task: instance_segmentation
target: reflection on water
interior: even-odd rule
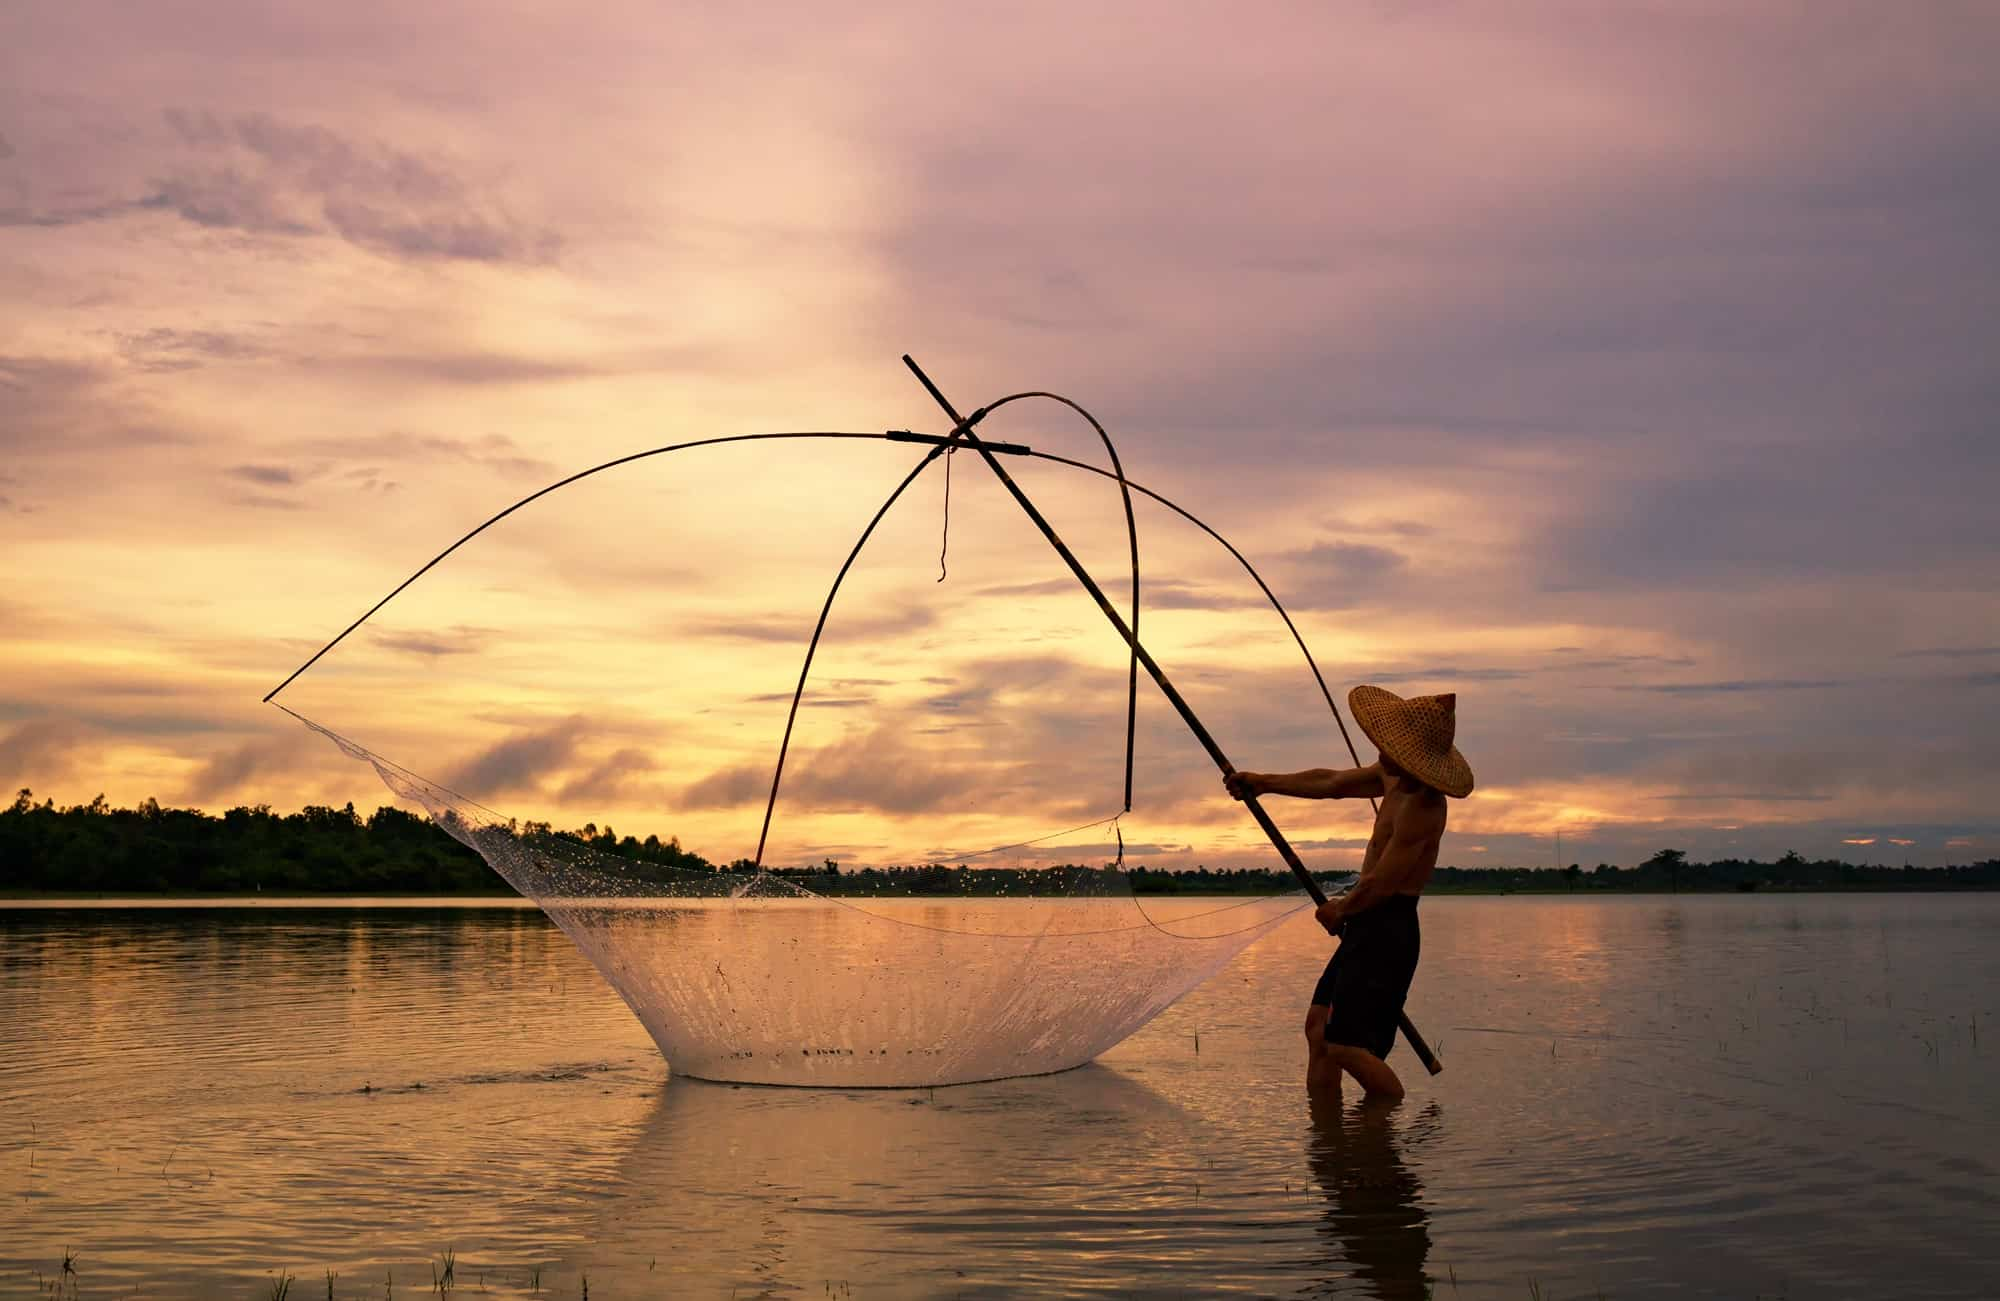
[[[309,910],[0,913],[0,1171],[21,1200],[0,1217],[0,1296],[34,1271],[53,1276],[65,1246],[76,1248],[85,1296],[143,1283],[148,1295],[192,1295],[285,1268],[319,1279],[328,1268],[359,1285],[429,1280],[429,1262],[454,1242],[480,1242],[509,1265],[555,1259],[592,1192],[614,1174],[621,1139],[643,1115],[665,1074],[636,1028],[533,910]]]
[[[1308,1161],[1313,1181],[1328,1203],[1323,1229],[1331,1247],[1345,1261],[1366,1295],[1392,1301],[1428,1298],[1433,1284],[1425,1269],[1431,1245],[1421,1184],[1401,1152],[1419,1130],[1436,1130],[1442,1113],[1434,1101],[1424,1108],[1416,1124],[1406,1130],[1401,1105],[1364,1102],[1349,1107],[1336,1100],[1316,1098],[1309,1103],[1312,1125]]]
[[[1146,1222],[1160,1202],[1157,1188],[1118,1187],[1118,1170],[1159,1161],[1153,1145],[1188,1124],[1178,1108],[1139,1081],[1095,1063],[1060,1075],[938,1090],[827,1092],[675,1081],[638,1133],[596,1215],[579,1268],[638,1272],[660,1259],[695,1277],[726,1279],[750,1292],[810,1279],[859,1286],[891,1279],[920,1291],[1007,1290],[1031,1279],[1052,1288],[1089,1282],[1112,1290],[1131,1275],[1162,1226]],[[1127,1260],[1078,1276],[1083,1259],[1122,1238]]]
[[[1060,1075],[930,1091],[799,1091],[672,1080],[644,1030],[564,937],[532,910],[426,909],[0,910],[0,1295],[32,1295],[73,1249],[83,1296],[266,1295],[281,1269],[344,1298],[423,1292],[448,1249],[461,1291],[550,1297],[676,1295],[1117,1295],[1131,1292],[1382,1297],[1660,1294],[1986,1297],[2000,1268],[2000,1105],[1990,1084],[2000,973],[2000,896],[1751,898],[1427,900],[1426,957],[1411,1008],[1449,1065],[1396,1109],[1309,1110],[1297,1024],[1327,944],[1308,918],[1288,925],[1096,1064]]]

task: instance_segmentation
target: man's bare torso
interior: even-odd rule
[[[1382,796],[1362,866],[1362,879],[1378,881],[1382,893],[1419,895],[1433,875],[1447,818],[1447,803],[1443,794],[1403,778]]]

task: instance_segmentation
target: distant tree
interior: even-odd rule
[[[1640,865],[1642,870],[1651,869],[1656,872],[1663,871],[1669,876],[1670,889],[1677,892],[1680,870],[1686,863],[1686,855],[1684,851],[1676,849],[1661,849]]]
[[[1569,890],[1574,891],[1583,874],[1579,863],[1572,863],[1563,869],[1563,873],[1567,880]]]

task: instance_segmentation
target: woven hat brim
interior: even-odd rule
[[[1414,738],[1389,725],[1397,708],[1407,703],[1403,698],[1378,687],[1357,686],[1349,694],[1350,708],[1359,726],[1379,750],[1418,780],[1453,798],[1464,798],[1474,789],[1475,780],[1469,764],[1454,744],[1444,754],[1422,745]]]

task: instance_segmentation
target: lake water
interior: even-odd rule
[[[533,909],[445,907],[56,909],[0,906],[0,1296],[265,1296],[289,1272],[293,1296],[343,1298],[425,1295],[449,1252],[456,1291],[504,1296],[960,1296],[1114,1294],[1407,1297],[1990,1297],[2000,1293],[2000,1097],[1987,1075],[2000,1043],[2000,896],[1441,897],[1424,902],[1425,956],[1410,1010],[1448,1065],[1431,1079],[1399,1048],[1408,1102],[1312,1115],[1302,1092],[1302,1007],[1331,943],[1302,915],[1095,1064],[1054,1076],[923,1091],[826,1092],[675,1080],[638,1023],[570,944]]]

